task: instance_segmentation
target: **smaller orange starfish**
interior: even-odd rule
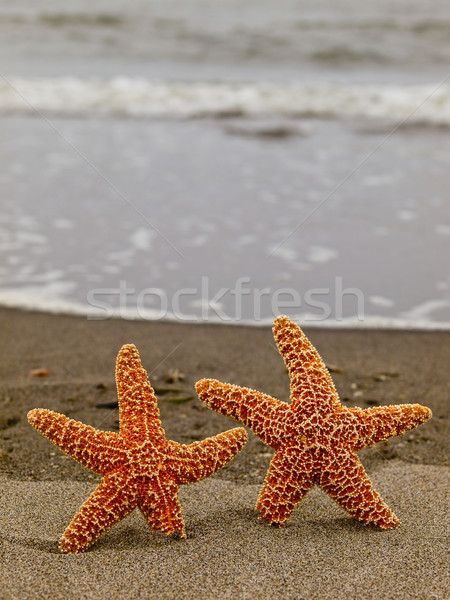
[[[418,404],[381,407],[367,409],[347,408],[341,405],[329,373],[316,350],[298,326],[283,315],[275,320],[273,330],[275,339],[288,369],[291,382],[291,405],[254,390],[207,379],[198,382],[196,386],[199,397],[208,407],[245,424],[267,445],[275,450],[256,508],[266,521],[281,526],[290,516],[295,507],[314,484],[318,485],[352,516],[366,524],[372,524],[385,529],[398,525],[398,519],[376,492],[356,454],[359,450],[403,433],[427,421],[432,416],[429,409]]]
[[[119,401],[120,433],[103,432],[59,414],[45,409],[34,409],[27,414],[31,425],[67,454],[92,471],[104,477],[90,497],[80,508],[60,540],[61,552],[74,553],[84,551],[91,545],[110,527],[128,515],[137,505],[151,528],[170,534],[177,532],[185,539],[185,529],[178,497],[178,485],[199,481],[213,474],[224,466],[243,448],[247,440],[247,432],[242,428],[236,428],[210,438],[187,445],[167,440],[160,420],[156,397],[141,363],[137,349],[134,345],[124,345],[117,356],[116,379]]]

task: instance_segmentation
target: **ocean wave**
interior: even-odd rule
[[[107,80],[68,77],[60,78],[6,78],[2,76],[0,80],[0,114],[16,113],[73,116],[117,116],[129,118],[219,118],[237,116],[253,117],[275,115],[291,118],[309,117],[318,118],[345,118],[360,117],[400,123],[450,126],[450,85],[446,81],[430,85],[359,85],[332,83],[249,83],[167,82],[136,78],[117,77]]]

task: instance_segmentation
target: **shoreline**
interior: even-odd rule
[[[258,321],[245,319],[235,320],[226,314],[227,321],[220,317],[209,316],[205,318],[199,315],[192,319],[184,319],[169,311],[165,317],[154,316],[157,311],[153,312],[149,309],[138,310],[118,308],[111,308],[107,317],[94,309],[89,310],[88,305],[75,302],[58,300],[45,300],[41,303],[29,299],[28,293],[21,298],[4,291],[2,297],[0,291],[0,309],[64,317],[80,317],[90,321],[102,321],[119,320],[158,323],[168,323],[184,325],[205,325],[258,328],[270,328],[276,315],[262,318]],[[411,319],[370,315],[362,319],[354,316],[337,319],[318,319],[311,315],[289,315],[291,319],[301,323],[303,328],[314,330],[372,330],[395,331],[428,332],[450,332],[450,321],[434,321],[423,319]],[[304,321],[300,320],[302,316],[311,319]]]
[[[1,353],[0,358],[0,468],[2,515],[0,541],[0,565],[6,583],[0,597],[17,598],[71,597],[93,599],[105,597],[118,598],[263,598],[350,598],[361,594],[369,598],[445,598],[445,531],[449,521],[442,511],[448,466],[450,332],[413,331],[304,329],[330,369],[343,405],[367,407],[378,405],[419,402],[433,409],[433,419],[415,430],[358,454],[381,495],[402,521],[399,528],[386,533],[359,524],[344,513],[317,486],[305,497],[285,529],[276,530],[260,522],[253,508],[273,452],[251,435],[247,446],[225,469],[202,483],[181,487],[180,496],[189,538],[182,543],[148,531],[137,511],[112,529],[89,551],[80,555],[59,555],[56,542],[77,508],[95,486],[98,477],[66,457],[28,425],[26,411],[39,407],[56,410],[100,429],[117,431],[114,380],[115,357],[122,343],[135,343],[157,394],[162,421],[167,437],[186,444],[234,427],[235,422],[206,409],[195,396],[194,383],[202,377],[211,377],[257,389],[287,401],[289,379],[268,327],[231,327],[123,320],[89,321],[85,318],[0,308]],[[48,369],[49,377],[29,377],[31,369]]]

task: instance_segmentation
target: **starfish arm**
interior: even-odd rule
[[[157,447],[165,444],[165,434],[162,426],[156,397],[148,379],[146,371],[142,366],[137,348],[133,344],[123,345],[118,355],[116,366],[116,380],[119,402],[120,433],[124,438],[136,443],[141,444],[150,438]]]
[[[382,441],[385,441],[392,437],[399,436],[403,434],[407,431],[415,428],[428,420],[432,415],[431,410],[418,404],[406,405],[396,405],[384,407],[376,407],[367,409],[353,408],[349,409],[358,421],[358,439],[356,443],[353,447],[356,451]]]
[[[293,322],[288,317],[281,315],[274,320],[273,333],[279,351],[283,358],[289,373],[292,405],[294,410],[299,408],[307,400],[313,400],[313,409],[321,408],[324,412],[329,413],[339,404],[338,396],[329,372],[317,351],[305,335],[299,326]]]
[[[313,485],[313,478],[307,467],[309,462],[307,454],[302,457],[301,453],[296,453],[295,459],[303,462],[303,466],[307,469],[303,472],[293,472],[292,466],[294,457],[289,457],[285,453],[277,452],[273,458],[264,482],[264,484],[256,504],[256,508],[261,514],[263,519],[274,525],[282,526],[291,515],[296,506]]]
[[[176,451],[176,456],[171,469],[175,476],[177,484],[183,484],[196,482],[206,478],[212,475],[222,468],[235,457],[235,456],[244,446],[249,438],[244,428],[235,428],[233,429],[201,441],[195,442],[187,446],[185,445],[177,444]]]
[[[216,380],[208,379],[203,379],[196,383],[196,392],[205,405],[219,413],[229,416],[247,426],[267,445],[274,448],[278,447],[280,437],[284,432],[284,422],[290,411],[289,405],[260,392],[247,388],[243,388],[236,385],[222,383]]]
[[[90,426],[74,420],[64,415],[45,409],[34,409],[28,413],[28,421],[36,430],[47,438],[65,453],[69,455],[82,465],[94,472],[102,475],[116,467],[124,460],[126,451],[123,442],[117,433],[99,431]]]
[[[128,515],[136,505],[136,501],[132,501],[133,493],[131,482],[121,477],[119,472],[105,477],[87,500],[81,507],[65,531],[60,541],[60,550],[65,553],[76,553],[84,551],[96,541],[105,531]]]
[[[171,477],[166,473],[161,473],[142,485],[139,494],[138,507],[146,520],[150,529],[164,532],[168,535],[177,532],[182,539],[186,538],[184,521],[182,515],[181,506],[178,497],[178,489],[176,484]]]
[[[335,454],[325,461],[324,468],[319,483],[323,490],[345,510],[352,516],[366,524],[371,524],[383,529],[392,528],[398,526],[398,519],[383,501],[376,491],[358,458],[354,453],[343,450],[339,453]]]

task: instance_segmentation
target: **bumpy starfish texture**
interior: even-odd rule
[[[196,386],[199,397],[208,407],[245,424],[268,446],[275,450],[256,508],[265,520],[275,525],[283,525],[298,504],[315,483],[345,510],[358,520],[385,529],[397,526],[399,521],[375,490],[356,454],[358,450],[399,435],[422,424],[431,417],[431,410],[420,405],[399,405],[366,409],[345,407],[341,405],[330,375],[320,356],[299,327],[285,316],[279,316],[274,323],[273,332],[279,351],[283,357],[290,376],[291,405],[254,390],[207,379],[200,380]]]
[[[99,485],[79,510],[65,531],[60,541],[61,552],[74,553],[84,551],[91,545],[110,527],[128,515],[137,505],[150,528],[170,534],[177,532],[185,539],[185,529],[178,497],[178,485],[199,481],[213,474],[224,466],[240,451],[247,441],[247,432],[242,428],[236,428],[210,438],[187,445],[167,440],[160,419],[156,397],[141,363],[137,349],[134,345],[124,345],[117,356],[116,379],[119,401],[120,433],[104,432],[62,415],[45,409],[34,409],[27,414],[31,425],[67,454],[92,471],[103,476]]]

